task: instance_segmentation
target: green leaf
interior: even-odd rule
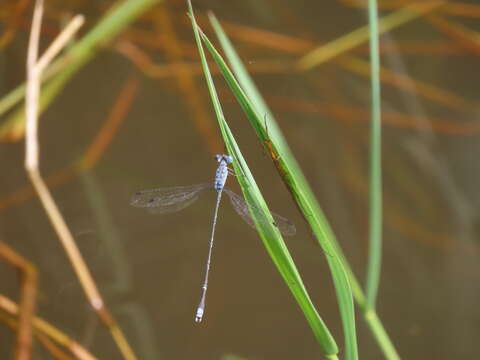
[[[358,358],[354,310],[352,292],[349,279],[351,276],[346,271],[344,267],[345,260],[334,237],[330,227],[305,179],[288,146],[272,116],[268,116],[268,134],[264,122],[263,114],[271,114],[247,73],[243,65],[233,49],[219,23],[214,17],[210,16],[211,23],[238,77],[239,82],[232,73],[221,56],[203,32],[202,39],[223,74],[226,81],[242,107],[258,136],[271,156],[282,178],[298,205],[327,257],[335,288],[344,330],[346,358],[354,360]]]
[[[232,163],[244,196],[256,225],[257,230],[270,256],[303,312],[324,352],[329,359],[337,359],[338,348],[328,329],[318,314],[309,296],[298,271],[277,227],[273,225],[273,220],[269,210],[232,133],[224,117],[223,113],[208,66],[200,38],[200,32],[195,20],[189,0],[189,10],[194,33],[201,59],[204,72],[221,132],[229,154],[236,160]]]

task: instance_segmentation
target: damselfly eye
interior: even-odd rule
[[[220,162],[222,157],[222,156],[218,154],[214,156],[214,159],[218,162]]]
[[[232,163],[233,161],[233,157],[229,155],[227,156],[225,156],[225,161],[226,159],[227,163]]]

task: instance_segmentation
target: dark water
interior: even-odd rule
[[[194,120],[191,99],[173,77],[158,79],[146,77],[115,51],[105,51],[76,76],[42,118],[40,133],[42,173],[48,177],[80,159],[100,129],[126,80],[133,74],[140,84],[132,107],[96,166],[52,187],[55,198],[108,305],[141,359],[227,359],[230,353],[246,359],[321,359],[321,352],[303,316],[277,272],[256,233],[243,223],[226,201],[221,205],[205,319],[200,325],[194,322],[206,257],[215,196],[206,195],[181,213],[156,216],[129,206],[130,195],[142,188],[195,184],[211,180],[215,167],[211,154],[223,151],[202,77],[195,78],[196,93],[212,130],[200,130]],[[384,254],[378,313],[403,359],[474,359],[480,324],[479,302],[479,205],[478,131],[451,131],[468,128],[477,121],[477,106],[451,108],[386,85],[383,90],[384,110],[401,112],[412,117],[411,125],[386,123],[383,128],[384,200]],[[292,149],[298,159],[359,279],[363,279],[367,256],[368,219],[367,214],[368,124],[358,109],[347,118],[324,112],[330,104],[368,109],[369,80],[330,63],[307,73],[258,73],[254,78],[267,98]],[[38,199],[30,197],[0,210],[0,238],[38,267],[40,283],[37,313],[92,351],[99,359],[120,359],[110,335],[90,309],[78,281]],[[342,333],[335,296],[325,260],[237,104],[227,91],[222,91],[224,109],[239,144],[271,208],[295,222],[299,233],[286,241],[316,306],[342,348]],[[385,67],[450,91],[473,105],[478,95],[477,58],[424,21],[415,21],[382,38],[385,44],[399,51],[381,58]],[[340,2],[234,1],[228,2],[196,1],[198,13],[212,8],[220,19],[309,40],[327,42],[366,23],[364,10],[348,8]],[[2,203],[17,190],[29,185],[23,167],[23,143],[2,143],[0,157],[3,168],[1,183]],[[27,24],[0,56],[2,93],[6,93],[23,79]],[[241,55],[249,63],[272,59],[292,63],[298,56],[235,41]],[[359,312],[358,329],[360,358],[383,359]],[[177,1],[170,5],[171,24],[184,44],[193,44],[189,29],[184,25],[185,5]],[[418,44],[447,44],[456,55],[415,55],[399,52],[407,42]],[[0,293],[17,300],[18,280],[15,271],[1,262]],[[94,16],[103,3],[73,2],[68,5],[53,3],[50,10],[64,11],[70,5]],[[9,358],[14,336],[4,325],[0,329],[0,358]],[[169,60],[161,48],[148,51],[159,65]],[[35,359],[46,359],[50,357],[36,342]],[[454,19],[475,29],[477,19]],[[156,36],[148,18],[139,26]],[[56,28],[55,14],[46,24]],[[355,54],[366,59],[365,47]],[[237,188],[234,178],[229,180],[231,188]],[[304,102],[309,106],[292,106]]]

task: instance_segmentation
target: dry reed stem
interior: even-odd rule
[[[83,360],[94,360],[98,359],[82,346],[66,335],[58,329],[39,317],[34,316],[32,321],[34,329],[40,333],[46,335],[60,345],[67,349],[77,358]],[[19,309],[17,304],[8,298],[0,294],[0,309],[11,315],[18,316],[19,314]]]
[[[476,107],[461,97],[448,90],[435,86],[423,81],[415,79],[403,73],[390,70],[382,66],[380,69],[381,83],[395,87],[406,92],[415,93],[431,101],[444,106],[464,113],[474,111]],[[370,77],[370,71],[369,62],[360,58],[349,56],[335,58],[335,63],[341,67],[349,71],[366,77]]]
[[[365,108],[344,103],[323,102],[307,100],[298,98],[266,94],[265,97],[268,102],[273,107],[282,112],[286,112],[330,116],[341,122],[351,124],[357,122],[368,122],[370,118],[370,114],[369,110]],[[446,134],[450,136],[471,136],[480,133],[480,124],[474,121],[464,122],[455,121],[443,118],[436,118],[411,115],[405,114],[401,112],[392,110],[382,110],[382,124],[401,129],[406,129],[424,132],[434,132],[440,134]],[[428,122],[429,126],[423,124]]]
[[[475,31],[461,24],[453,22],[452,20],[448,20],[442,17],[438,16],[431,15],[426,18],[426,22],[427,21],[454,42],[463,48],[469,53],[478,56],[480,53],[480,35],[478,31]]]
[[[433,14],[428,14],[430,15],[425,16],[425,21],[428,22],[438,30],[471,53],[475,55],[480,55],[480,46],[479,33],[470,29],[466,27],[461,24],[453,22],[452,20],[448,20],[441,16]],[[399,3],[407,4],[407,0],[398,0]],[[480,6],[476,6],[478,10],[480,10]]]
[[[20,308],[18,319],[18,327],[16,341],[15,353],[14,358],[17,360],[28,360],[31,358],[32,346],[32,319],[35,313],[35,308],[37,289],[37,273],[35,267],[3,242],[0,242],[0,258],[2,258],[12,266],[18,269],[21,273]]]
[[[53,358],[60,360],[70,360],[73,358],[67,354],[62,350],[49,338],[45,335],[36,331],[34,333],[35,336],[44,347],[48,351],[49,351]],[[18,329],[19,325],[19,321],[17,319],[3,311],[0,311],[0,321],[2,321],[14,331]]]
[[[36,0],[27,57],[26,119],[26,153],[25,166],[30,179],[53,226],[63,246],[87,297],[90,304],[101,320],[109,329],[121,353],[125,359],[132,360],[136,358],[130,346],[115,320],[106,307],[89,270],[84,260],[66,223],[40,174],[38,163],[39,155],[39,150],[37,133],[38,127],[38,108],[39,92],[42,72],[53,58],[65,45],[83,23],[83,17],[75,17],[50,46],[42,57],[38,60],[38,52],[41,23],[43,12],[43,0]]]
[[[460,2],[456,1],[448,1],[440,10],[441,13],[444,14],[460,16],[468,18],[480,18],[480,5],[471,3]],[[401,0],[392,0],[388,1],[381,1],[378,5],[380,9],[391,10],[395,10],[400,8],[405,5],[405,1]],[[339,0],[339,2],[347,6],[356,8],[360,7],[367,8],[367,1],[362,2],[358,2],[358,0]]]
[[[36,337],[39,341],[44,347],[52,356],[53,357],[58,360],[73,360],[72,356],[69,355],[62,350],[47,336],[37,331],[36,330],[35,335]]]
[[[79,163],[79,170],[91,169],[96,165],[112,141],[120,126],[130,109],[138,91],[139,82],[137,78],[133,75],[126,80],[119,93],[102,128],[100,129]]]

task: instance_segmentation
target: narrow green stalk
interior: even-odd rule
[[[377,296],[380,278],[381,270],[382,236],[382,178],[381,155],[381,108],[380,75],[379,38],[378,27],[378,17],[377,4],[376,0],[369,0],[368,9],[370,36],[371,89],[371,115],[370,150],[370,169],[369,190],[370,198],[369,221],[369,258],[367,270],[366,289],[366,305],[368,309],[375,309],[375,305]]]
[[[387,333],[381,321],[378,317],[377,313],[373,310],[366,310],[364,313],[364,317],[372,333],[376,335],[376,340],[380,347],[386,359],[393,360],[400,360],[400,357],[396,350]]]
[[[0,115],[4,115],[3,114],[14,106],[21,101],[21,100],[25,95],[25,84],[21,84],[0,99]]]

